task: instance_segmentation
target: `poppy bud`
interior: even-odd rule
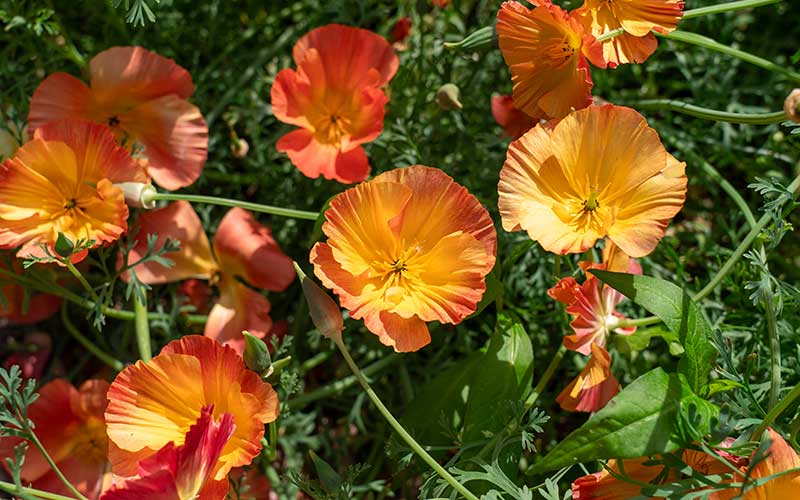
[[[342,332],[344,328],[342,316],[339,308],[330,296],[326,293],[316,284],[312,280],[308,278],[295,261],[294,265],[296,272],[301,281],[302,288],[308,305],[313,324],[324,336],[336,342],[341,342],[342,338]]]
[[[233,156],[238,159],[243,159],[248,154],[249,150],[249,144],[245,139],[236,137],[238,138],[234,138],[230,146],[230,149]]]
[[[253,335],[246,331],[242,332],[245,342],[245,348],[243,358],[247,368],[257,373],[266,379],[273,371],[272,363],[268,348],[265,342],[261,339]]]
[[[786,99],[784,103],[784,111],[789,119],[794,122],[800,123],[800,101],[800,89],[796,88],[797,89],[793,89]]]
[[[408,17],[403,17],[398,19],[392,29],[390,39],[392,44],[403,44],[409,36],[411,27],[411,19]]]
[[[438,90],[436,94],[435,100],[438,106],[443,110],[462,109],[462,105],[459,100],[460,94],[460,89],[454,84],[448,83],[441,86]]]
[[[120,188],[124,193],[126,204],[132,207],[150,209],[155,208],[156,203],[153,197],[157,192],[155,188],[150,183],[130,182],[115,183],[115,186]]]

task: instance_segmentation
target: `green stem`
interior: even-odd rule
[[[147,201],[156,200],[179,201],[186,201],[194,203],[200,203],[242,208],[250,211],[264,213],[286,217],[310,220],[316,220],[320,213],[259,204],[232,199],[201,195],[180,194],[172,193],[157,193],[147,198]]]
[[[318,353],[312,357],[302,362],[299,369],[301,373],[306,373],[317,366],[321,364],[331,357],[333,351],[323,351]]]
[[[749,227],[754,227],[757,222],[753,213],[747,203],[735,187],[726,179],[710,164],[707,161],[700,159],[700,163],[703,170],[711,179],[717,181],[722,189],[728,194],[737,206],[745,218]]]
[[[541,393],[543,392],[555,373],[566,352],[566,348],[562,343],[556,353],[551,360],[545,371],[524,404],[524,408],[526,411],[533,407]]]
[[[57,494],[41,490],[28,487],[18,487],[14,484],[3,481],[0,481],[0,490],[14,494],[20,494],[20,493],[33,496],[45,500],[76,500],[75,497],[70,497]]]
[[[125,365],[122,361],[118,360],[105,352],[93,343],[79,331],[69,319],[67,312],[66,301],[61,308],[61,318],[62,322],[69,333],[90,352],[95,356],[113,369],[118,372],[122,370]]]
[[[274,461],[277,456],[277,440],[278,434],[277,429],[277,425],[275,421],[269,423],[269,450],[267,454],[267,458],[269,462]]]
[[[616,37],[624,33],[624,28],[618,28],[613,30],[612,30],[597,36],[596,39],[599,43]]]
[[[288,406],[290,410],[298,410],[317,400],[326,398],[339,393],[348,388],[358,383],[357,377],[354,375],[341,379],[308,393],[288,401]],[[362,371],[365,376],[370,376],[378,372],[394,363],[400,359],[400,354],[394,353],[380,359],[367,367]]]
[[[683,15],[683,20],[706,15],[710,15],[732,11],[763,6],[779,3],[783,0],[740,0],[721,4],[693,9],[685,11]]]
[[[660,318],[653,316],[648,317],[622,320],[617,323],[616,328],[627,328],[635,326],[647,326],[657,324],[661,322]]]
[[[800,74],[784,67],[762,58],[744,51],[722,44],[710,38],[694,33],[679,31],[674,31],[670,33],[666,33],[653,32],[656,36],[694,45],[712,50],[735,57],[749,63],[762,68],[782,75],[788,78],[796,81],[800,81]]]
[[[757,439],[772,423],[800,397],[800,384],[798,384],[787,394],[783,397],[777,405],[772,408],[752,435]]]
[[[781,358],[780,339],[777,328],[777,316],[775,308],[773,296],[770,289],[763,301],[767,323],[767,329],[770,342],[770,385],[768,407],[770,409],[774,408],[778,402],[779,393],[781,388]]]
[[[369,384],[366,378],[359,369],[353,360],[343,342],[340,339],[335,341],[346,362],[370,399],[397,434],[403,439],[420,458],[424,461],[442,478],[447,482],[459,493],[465,498],[469,500],[479,500],[477,496],[472,493],[460,483],[445,469],[412,437],[385,406]]]
[[[627,104],[640,110],[662,110],[673,111],[700,118],[722,122],[744,124],[759,125],[779,123],[787,119],[786,114],[782,111],[767,113],[753,114],[737,113],[721,111],[702,107],[680,101],[667,99],[653,99],[651,100],[634,101]]]
[[[149,327],[149,321],[147,309],[146,296],[143,290],[141,296],[134,292],[134,301],[135,325],[137,344],[141,360],[145,362],[150,360],[152,356],[152,351]]]
[[[74,265],[69,259],[64,259],[64,263],[72,275],[80,282],[83,287],[90,295],[92,299],[96,304],[101,302],[93,288],[82,274]]]
[[[52,459],[47,451],[37,437],[33,429],[28,428],[27,431],[29,440],[33,442],[36,447],[45,459],[50,467],[56,475],[72,494],[76,495],[77,498],[81,500],[88,500],[88,498],[81,494],[70,481],[66,478]]]

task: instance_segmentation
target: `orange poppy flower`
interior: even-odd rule
[[[109,467],[107,456],[108,442],[103,414],[107,403],[106,394],[109,384],[101,380],[91,380],[84,382],[78,390],[65,380],[57,379],[41,387],[38,399],[28,408],[28,416],[35,426],[36,435],[62,473],[80,492],[92,500],[99,498]],[[41,490],[63,495],[72,494],[57,476],[38,449],[31,445],[26,453],[21,473],[23,482]],[[0,439],[0,456],[4,460],[14,456],[14,447],[22,441],[18,438],[5,437]]]
[[[641,487],[639,483],[650,483],[663,475],[664,466],[657,464],[645,465],[650,461],[648,457],[636,459],[627,459],[621,462],[616,460],[609,460],[605,467],[602,471],[579,478],[572,484],[572,500],[626,500],[641,497]],[[624,469],[625,475],[632,481],[625,481],[618,478]],[[670,473],[668,479],[672,481],[675,477],[674,473]]]
[[[625,32],[602,42],[604,60],[612,67],[622,64],[643,62],[657,49],[657,41],[652,31],[668,33],[675,29],[683,14],[684,2],[679,0],[585,0],[584,4],[573,13],[579,19],[585,30],[596,36],[621,28]]]
[[[182,445],[176,446],[174,442],[168,443],[154,455],[142,460],[137,467],[138,475],[114,486],[102,495],[101,500],[225,500],[228,488],[227,479],[216,480],[210,479],[210,474],[217,463],[225,446],[231,438],[235,428],[233,417],[230,413],[223,414],[217,423],[213,418],[213,404],[201,409],[201,415],[195,424],[191,426]]]
[[[44,80],[33,94],[28,120],[32,132],[51,121],[66,118],[82,118],[107,125],[113,129],[117,138],[130,148],[135,142],[144,147],[149,175],[163,188],[172,190],[191,185],[199,176],[207,157],[208,135],[207,126],[198,108],[187,101],[194,91],[191,75],[172,60],[140,47],[115,47],[97,54],[90,62],[90,87],[67,73],[55,73]]]
[[[496,254],[496,234],[489,215],[476,198],[441,170],[419,165],[393,170],[335,196],[325,214],[326,220],[322,229],[329,239],[312,247],[310,259],[320,280],[338,295],[342,304],[354,319],[363,319],[368,329],[379,336],[380,341],[400,352],[414,351],[430,343],[430,337],[426,323],[434,320],[444,323],[457,324],[476,309],[485,289],[484,277],[493,267]]]
[[[58,234],[62,233],[73,242],[83,239],[95,242],[94,247],[116,241],[127,228],[128,207],[125,203],[124,192],[113,183],[146,181],[145,173],[123,148],[117,146],[111,133],[106,127],[81,120],[61,120],[39,128],[31,141],[23,145],[12,158],[0,165],[0,248],[9,249],[20,247],[17,257],[46,256],[40,245],[47,246],[53,254]],[[82,260],[89,252],[85,250],[72,256],[73,263]]]
[[[528,115],[514,106],[512,97],[509,95],[494,95],[491,99],[491,108],[493,116],[496,122],[503,128],[505,132],[512,140],[516,140],[533,127],[539,123],[539,120]]]
[[[558,123],[552,130],[538,125],[509,146],[507,158],[500,174],[499,191],[499,208],[504,229],[511,231],[524,230],[547,251],[561,254],[582,252],[592,247],[598,239],[606,237],[628,256],[641,257],[651,253],[664,233],[669,220],[679,212],[685,199],[687,181],[684,163],[678,161],[664,149],[655,130],[649,127],[643,117],[632,109],[610,105],[589,107],[571,114]]]
[[[611,287],[601,283],[594,275],[588,274],[582,285],[572,277],[563,278],[547,292],[549,296],[566,305],[566,312],[574,317],[570,324],[575,334],[564,337],[563,342],[566,348],[588,356],[591,352],[591,345],[596,344],[604,348],[611,333],[630,335],[636,331],[636,327],[618,328],[619,321],[626,319],[625,316],[615,311],[616,306],[626,297]],[[633,259],[629,259],[629,268],[624,271],[633,274],[641,274],[641,268]],[[580,266],[585,272],[589,269],[605,269],[607,265],[581,262]]]
[[[535,9],[530,9],[515,1],[505,1],[498,12],[497,35],[503,56],[512,73],[514,106],[533,117],[562,118],[573,109],[585,108],[591,104],[592,82],[587,62],[587,58],[600,67],[605,67],[602,57],[602,48],[590,33],[584,30],[578,20],[549,0],[532,0]]]
[[[212,481],[224,481],[232,468],[249,464],[260,451],[265,424],[277,419],[279,408],[276,392],[255,373],[247,369],[242,359],[234,350],[206,337],[192,335],[173,341],[163,348],[160,354],[147,362],[140,361],[120,372],[108,390],[109,403],[105,415],[110,443],[109,456],[114,474],[125,476],[137,475],[137,465],[154,456],[170,442],[179,447],[187,442],[187,435],[209,405],[213,405],[213,422],[227,419],[223,415],[229,414],[233,419],[233,435],[226,442],[216,462],[207,476]]]
[[[587,364],[578,376],[561,393],[556,400],[563,409],[570,411],[594,412],[604,407],[619,391],[620,387],[618,382],[610,370],[610,357],[607,351],[596,343],[590,343],[591,356]]]
[[[156,249],[162,248],[167,238],[180,243],[179,251],[164,254],[175,264],[168,268],[151,261],[133,267],[140,281],[149,284],[161,284],[195,278],[207,280],[219,289],[220,297],[209,313],[204,334],[234,348],[240,355],[244,350],[243,329],[260,338],[264,338],[271,330],[270,305],[268,299],[237,280],[238,275],[254,286],[273,291],[284,291],[294,279],[292,260],[281,251],[269,228],[258,223],[250,213],[239,208],[232,208],[221,221],[214,239],[213,252],[198,215],[187,201],[177,201],[164,208],[143,213],[135,223],[137,244],[128,255],[128,263],[135,263],[146,253],[148,235],[158,235]],[[128,279],[125,273],[123,279]]]
[[[362,145],[380,136],[383,127],[384,107],[389,100],[381,88],[389,82],[397,70],[399,63],[395,52],[384,38],[367,30],[334,24],[313,30],[304,36],[294,45],[293,56],[298,70],[284,69],[278,73],[271,89],[272,108],[277,119],[300,128],[285,135],[276,143],[278,151],[287,153],[293,164],[305,175],[312,178],[322,177],[346,183],[360,182],[368,176],[370,166]]]

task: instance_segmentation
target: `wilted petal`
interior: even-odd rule
[[[619,391],[620,387],[618,382],[610,370],[610,357],[607,351],[595,343],[591,343],[591,356],[587,364],[576,379],[562,391],[556,400],[563,409],[570,411],[595,412],[604,407]]]

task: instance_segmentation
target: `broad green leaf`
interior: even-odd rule
[[[313,450],[309,450],[309,454],[311,458],[320,480],[320,483],[327,492],[332,493],[338,491],[343,482],[342,477],[326,462],[316,454]]]
[[[528,474],[536,474],[588,461],[616,458],[636,458],[659,453],[669,453],[686,445],[685,430],[681,424],[680,414],[694,413],[700,420],[694,424],[696,431],[703,435],[710,432],[712,419],[717,417],[719,408],[695,395],[682,374],[668,374],[660,368],[655,368],[637,379],[619,393],[602,409],[596,413],[583,425],[569,435],[541,460],[528,470]]]
[[[709,374],[713,367],[717,352],[711,341],[712,330],[702,311],[683,289],[669,282],[651,277],[590,269],[591,273],[661,319],[670,331],[674,332],[684,350],[678,365],[679,372],[684,374],[694,391],[700,392],[707,382]]]
[[[503,429],[513,416],[513,404],[524,400],[531,388],[533,369],[533,350],[529,337],[520,323],[512,320],[507,316],[502,314],[498,316],[497,325],[493,333],[487,350],[480,363],[480,368],[472,382],[466,409],[463,436],[464,443],[484,439],[487,433],[494,433]]]
[[[654,327],[650,328],[640,328],[631,335],[613,335],[614,345],[622,352],[640,351],[646,349],[653,338],[662,338],[665,342],[670,343],[678,341],[677,335],[672,331],[659,327]]]

